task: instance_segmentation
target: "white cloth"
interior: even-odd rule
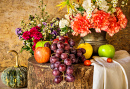
[[[108,63],[107,60],[107,58],[105,57],[100,57],[96,56],[95,55],[94,60],[92,60],[92,65],[94,65],[93,83],[93,89],[130,89],[130,81],[129,83],[130,79],[130,56],[128,52],[124,50],[119,50],[121,51],[117,51],[116,50],[115,55],[113,59],[113,62],[112,63]]]

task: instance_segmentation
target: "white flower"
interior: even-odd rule
[[[117,10],[114,8],[111,9],[112,13],[113,13]]]
[[[87,12],[86,10],[88,20],[92,15],[92,11],[95,10],[91,7],[92,8],[88,8]]]
[[[46,37],[46,33],[43,33],[44,39],[45,41]]]
[[[113,3],[113,7],[116,7],[118,5],[114,4]]]
[[[69,26],[69,24],[68,20],[62,18],[62,20],[60,20],[59,25],[60,28],[64,28],[65,26]]]
[[[113,3],[117,4],[118,2],[118,0],[112,0],[111,3]]]
[[[91,4],[91,0],[84,0],[83,5],[82,3],[83,8],[87,11],[87,9],[91,7],[92,3]]]
[[[122,0],[122,4],[125,4],[124,0],[123,2]]]
[[[43,19],[40,19],[41,22],[43,22]]]
[[[99,0],[99,2],[100,2],[98,6],[99,6],[99,9],[104,11],[107,12],[109,8],[109,6],[107,6],[107,1],[103,0]]]
[[[51,33],[51,30],[48,30],[48,33]]]
[[[55,25],[58,25],[59,23],[59,21],[57,21],[56,20]]]
[[[60,35],[64,35],[66,33],[64,32],[60,32]]]
[[[109,7],[110,6],[101,6],[100,9],[106,12],[108,11]]]
[[[88,19],[91,18],[92,14],[90,11],[88,14],[87,12],[87,17]]]
[[[69,16],[70,18],[70,14],[65,14],[65,20],[66,18],[69,22],[70,21]]]
[[[38,27],[41,27],[41,24],[38,24]]]
[[[31,23],[34,23],[34,21],[31,21]]]

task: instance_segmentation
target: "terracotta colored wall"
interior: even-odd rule
[[[20,53],[21,48],[23,44],[24,43],[20,40],[19,39],[15,33],[15,29],[18,27],[20,27],[21,20],[23,19],[26,21],[28,21],[28,17],[30,14],[33,15],[36,13],[39,14],[38,4],[39,6],[39,0],[0,0],[0,71],[1,71],[5,68],[10,66],[14,66],[15,64],[15,58],[13,53],[7,54],[7,51],[10,50],[14,49],[15,50],[19,53],[19,58],[22,65],[26,65],[27,67],[27,61],[30,56],[29,52],[23,51],[24,52]],[[116,50],[123,49],[127,50],[130,54],[130,34],[129,36],[130,30],[130,0],[129,3],[127,7],[123,8],[123,12],[124,12],[128,19],[128,24],[126,29],[121,31],[112,37],[111,37],[107,35],[107,39],[109,43],[113,44],[115,46]],[[58,12],[58,7],[55,6],[60,2],[64,0],[44,0],[44,2],[47,6],[47,9],[46,9],[50,15],[50,19],[54,17],[64,17],[64,15],[66,12],[65,8],[63,11]]]

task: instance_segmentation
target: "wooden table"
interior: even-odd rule
[[[74,72],[75,80],[74,82],[67,82],[63,80],[61,83],[57,84],[56,85],[53,81],[54,77],[52,74],[52,71],[50,67],[50,63],[48,63],[40,64],[35,61],[34,57],[30,57],[32,58],[29,58],[28,63],[28,89],[92,89],[93,77],[93,68],[95,67],[91,66],[84,66],[82,62],[82,64],[73,64],[74,68]]]

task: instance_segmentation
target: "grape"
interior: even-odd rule
[[[55,57],[56,56],[51,56],[50,59],[50,63],[56,63],[54,62],[59,61],[59,58]]]
[[[59,76],[60,75],[60,71],[58,69],[54,69],[52,73],[54,76]]]
[[[75,63],[78,63],[79,61],[79,57],[77,57]]]
[[[71,54],[76,54],[76,50],[77,49],[73,48],[70,50]]]
[[[61,76],[56,76],[54,80],[54,82],[58,84],[59,83],[63,80],[63,77]]]
[[[70,59],[75,58],[75,55],[74,54],[70,54],[69,57]]]
[[[69,50],[70,49],[70,45],[68,44],[64,44],[65,47],[64,48],[65,50]]]
[[[44,47],[46,47],[50,48],[51,46],[49,42],[46,42],[44,45]]]
[[[54,42],[51,46],[51,50],[56,50],[57,48],[57,44],[55,43]]]
[[[72,60],[68,58],[67,57],[64,61],[64,64],[69,65],[73,64],[72,63]]]
[[[65,51],[62,49],[58,49],[57,48],[56,53],[61,54]]]
[[[63,60],[67,58],[68,58],[68,54],[66,53],[62,53],[61,55],[61,59],[63,59]]]
[[[59,36],[59,41],[65,42],[65,37],[63,36]]]
[[[50,66],[52,70],[53,69],[55,68],[54,63],[53,62]]]
[[[67,67],[66,72],[66,74],[73,74],[74,69],[71,67]]]
[[[83,63],[86,59],[84,55],[83,56],[82,54],[81,60]]]
[[[70,59],[72,60],[72,63],[77,63],[77,59],[75,58]]]
[[[64,49],[64,43],[60,41],[57,43],[57,47],[60,49]]]
[[[60,64],[59,67],[59,71],[64,72],[66,69],[66,65],[64,64]]]
[[[66,82],[74,82],[75,78],[72,74],[66,74],[66,79],[65,77]]]
[[[70,51],[69,50],[65,50],[64,53],[66,53],[70,54]]]
[[[56,53],[55,56],[59,58],[60,58],[60,54]]]
[[[68,65],[67,68],[70,67],[73,69],[74,69],[73,65]]]
[[[53,50],[53,51],[55,54],[57,50]]]
[[[69,42],[69,43],[71,47],[75,46],[75,44],[74,40],[70,39]]]
[[[61,61],[58,61],[54,63],[54,67],[57,68],[58,68],[61,63],[59,62]]]
[[[82,56],[82,52],[78,49],[77,50],[77,56],[80,57]]]
[[[86,53],[86,50],[83,48],[79,48],[80,51],[81,49],[82,54]]]

